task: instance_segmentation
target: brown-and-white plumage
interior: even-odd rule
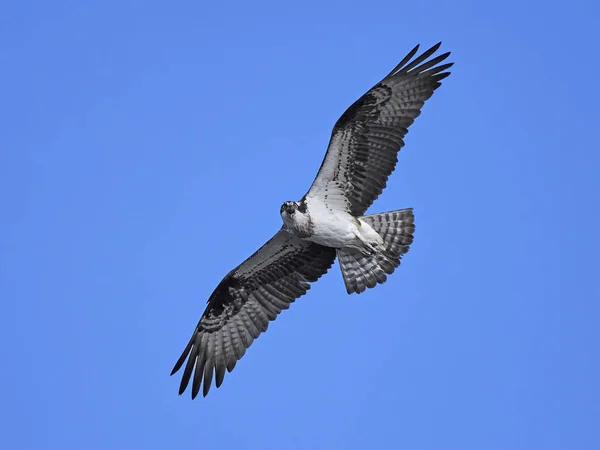
[[[440,64],[449,56],[449,52],[428,60],[439,48],[438,44],[416,58],[418,45],[381,81],[350,106],[335,124],[325,158],[311,188],[299,202],[284,202],[280,211],[284,225],[270,240],[253,255],[225,276],[208,299],[208,305],[183,353],[175,365],[172,374],[185,365],[179,392],[183,393],[192,380],[192,399],[202,387],[204,397],[208,393],[214,376],[216,388],[222,384],[226,370],[231,372],[248,347],[280,312],[305,293],[331,266],[338,256],[347,293],[358,293],[384,282],[397,267],[413,240],[414,216],[411,209],[364,216],[365,212],[385,187],[389,176],[393,171],[408,128],[419,114],[424,103],[440,85],[452,63]]]

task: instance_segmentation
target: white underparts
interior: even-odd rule
[[[282,212],[282,218],[288,229],[297,236],[328,247],[356,249],[362,252],[372,253],[381,248],[383,241],[377,232],[367,223],[345,211],[333,208],[324,202],[314,199],[308,199],[306,212],[295,211],[292,215]]]

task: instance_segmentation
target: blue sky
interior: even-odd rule
[[[0,272],[2,376],[2,447],[25,449],[170,449],[174,448],[269,449],[599,449],[600,398],[598,253],[599,194],[597,27],[600,7],[590,2],[362,2],[241,2],[229,3],[129,1],[77,2],[8,1],[0,7],[0,99],[0,203]],[[205,301],[225,273],[248,256],[280,227],[280,202],[302,197],[320,165],[333,124],[349,105],[390,70],[417,42],[428,47],[441,39],[456,65],[409,132],[395,173],[371,213],[414,206],[417,226],[415,241],[400,270],[386,284],[359,296],[347,296],[337,265],[258,339],[220,389],[196,400],[177,396],[179,378],[168,376],[204,308]]]

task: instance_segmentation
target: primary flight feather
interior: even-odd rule
[[[196,397],[201,387],[205,397],[214,379],[217,388],[222,384],[226,370],[230,373],[252,343],[277,315],[308,290],[331,266],[337,255],[348,294],[360,293],[381,283],[398,267],[413,240],[414,220],[412,208],[371,215],[363,215],[385,187],[389,176],[395,167],[399,150],[404,146],[404,137],[425,102],[450,74],[451,63],[440,64],[449,56],[450,52],[428,59],[439,49],[439,43],[413,59],[420,46],[415,47],[388,75],[347,109],[334,126],[325,158],[310,189],[299,202],[289,201],[281,205],[282,228],[255,253],[225,276],[208,299],[208,304],[191,338],[171,373],[175,373],[185,365],[179,392],[183,393],[192,380],[192,398]]]

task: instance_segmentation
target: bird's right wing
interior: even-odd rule
[[[415,47],[388,75],[347,109],[334,126],[325,159],[305,199],[318,198],[327,205],[350,212],[354,216],[362,215],[384,189],[388,178],[396,166],[399,151],[404,145],[404,139],[409,127],[420,113],[425,102],[441,84],[441,80],[447,77],[452,63],[440,64],[449,56],[448,52],[428,60],[439,48],[438,44],[414,59],[419,47]]]
[[[214,373],[217,388],[222,384],[226,368],[229,373],[260,333],[267,330],[268,323],[310,288],[310,284],[322,276],[333,264],[336,254],[334,249],[299,239],[282,228],[262,247],[223,279],[209,298],[208,305],[183,353],[173,368],[172,375],[179,370],[187,359],[179,390],[180,395],[184,392],[193,374],[192,398],[196,397],[203,381],[203,396],[208,394]]]

